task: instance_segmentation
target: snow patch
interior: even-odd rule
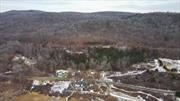
[[[83,52],[81,51],[76,51],[76,52],[69,50],[65,49],[65,52],[71,54],[83,54]]]
[[[69,86],[71,82],[69,81],[59,81],[55,83],[54,84],[51,88],[51,93],[61,93],[62,94],[64,90],[66,90]]]
[[[160,59],[155,59],[154,62],[155,67],[149,70],[154,70],[152,71],[157,70],[160,72],[171,72],[180,73],[180,60],[175,60],[163,58],[158,58]]]
[[[31,87],[31,90],[35,88],[37,86],[42,86],[40,85],[44,86],[51,83],[49,82],[51,81],[45,80],[47,81],[34,80]]]
[[[14,61],[16,61],[14,62],[22,60],[24,63],[25,64],[29,66],[31,66],[37,63],[34,59],[30,59],[24,56],[20,55],[18,55],[14,56],[15,57],[11,60]]]
[[[108,49],[112,47],[109,45],[104,45],[106,46],[102,46],[102,48],[107,48]]]
[[[109,76],[106,77],[112,77],[119,76],[117,77],[127,76],[132,75],[130,76],[135,75],[141,74],[147,71],[145,70],[141,71],[129,71],[125,73],[117,72],[113,72],[115,73]]]
[[[67,77],[69,72],[68,70],[56,70],[56,76],[59,77]]]

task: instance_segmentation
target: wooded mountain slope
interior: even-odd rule
[[[51,38],[64,36],[65,37],[75,36],[76,39],[78,36],[82,36],[102,37],[116,43],[121,43],[146,46],[153,47],[179,48],[180,40],[180,13],[141,13],[113,12],[101,12],[89,13],[67,12],[58,13],[52,12],[46,12],[30,10],[28,11],[12,11],[0,13],[0,27],[1,43],[4,39],[9,40],[29,41],[40,40],[36,37]]]

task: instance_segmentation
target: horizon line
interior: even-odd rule
[[[114,12],[125,13],[140,13],[144,14],[149,13],[180,13],[180,12],[170,11],[157,11],[143,12],[135,12],[131,11],[133,12],[125,11],[114,11],[108,10],[100,11],[96,11],[88,12],[90,11],[85,12],[81,11],[49,11],[41,10],[30,9],[26,10],[14,10],[0,11],[0,13],[5,13],[13,11],[37,11],[41,12],[54,13],[68,13],[72,12],[73,13],[92,13],[105,12],[112,12],[116,13]]]

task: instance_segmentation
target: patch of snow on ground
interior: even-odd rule
[[[58,81],[60,82],[56,82],[51,88],[51,92],[54,93],[58,92],[59,93],[63,93],[63,91],[67,89],[69,86],[71,82],[69,81]]]
[[[22,60],[25,62],[23,63],[29,66],[31,66],[37,63],[35,59],[30,59],[24,56],[20,55],[16,55],[15,57],[14,55],[14,59],[13,57],[12,61],[16,61],[14,62],[21,60]]]
[[[141,71],[129,71],[125,73],[118,72],[114,72],[116,73],[109,76],[106,77],[113,77],[118,76],[119,77],[131,75],[136,75],[141,74],[147,71],[145,70]]]
[[[106,46],[102,46],[102,48],[111,48],[111,46],[109,45],[104,45]]]
[[[68,75],[69,71],[67,70],[56,70],[56,76],[59,77],[64,77]]]
[[[71,54],[83,54],[83,52],[82,51],[78,51],[74,52],[70,50],[67,50],[66,48],[65,52]]]
[[[155,71],[153,70],[158,70],[160,72],[166,72],[166,71],[163,67],[159,65],[159,63],[157,59],[154,60],[155,68],[150,69],[152,70]]]
[[[45,85],[50,84],[50,81],[46,80],[47,81],[34,80],[32,84],[31,90],[32,89],[36,86]]]
[[[12,71],[8,71],[3,74],[8,74],[12,73]]]
[[[180,60],[175,60],[163,58],[158,58],[160,59],[155,59],[154,61],[155,67],[152,69],[149,70],[158,70],[160,72],[167,72],[168,71],[180,73]],[[172,71],[173,69],[177,71]],[[160,63],[161,62],[163,63]]]
[[[138,98],[127,95],[119,92],[110,92],[110,95],[115,97],[118,98],[118,101],[124,101],[122,100],[133,101],[143,101],[139,99]]]

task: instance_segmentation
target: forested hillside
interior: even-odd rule
[[[3,37],[12,36],[7,38],[18,40],[21,41],[25,40],[26,41],[31,41],[37,39],[36,37],[42,36],[43,38],[50,37],[73,36],[78,36],[87,35],[95,37],[101,37],[109,39],[110,41],[114,40],[117,44],[119,42],[128,44],[132,44],[136,43],[135,45],[139,44],[142,45],[149,45],[153,47],[168,47],[179,48],[180,40],[179,42],[180,36],[180,13],[147,13],[143,14],[137,13],[115,12],[105,12],[87,13],[69,12],[57,13],[37,11],[29,10],[31,11],[11,11],[0,14],[0,25],[1,43],[5,38]]]
[[[16,55],[21,55],[30,58],[34,58],[37,62],[36,67],[41,70],[49,71],[53,71],[61,68],[65,68],[69,67],[81,69],[94,68],[98,70],[123,70],[128,67],[135,63],[141,62],[156,58],[161,57],[176,59],[180,59],[180,13],[139,13],[117,12],[103,12],[89,13],[67,12],[58,13],[37,11],[30,10],[28,11],[12,11],[1,13],[0,14],[0,67],[1,71],[11,70],[13,66],[12,58]],[[74,54],[66,54],[69,52]],[[107,48],[101,48],[105,46]]]

